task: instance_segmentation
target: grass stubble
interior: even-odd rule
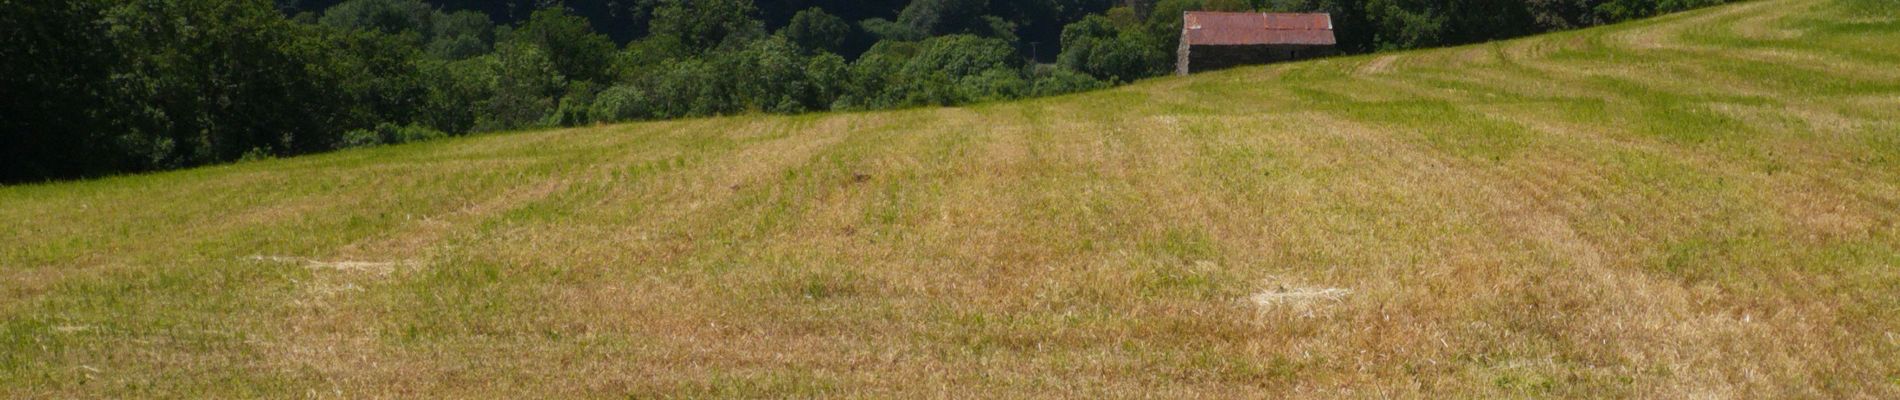
[[[0,188],[0,397],[929,397],[1768,397],[1893,398],[1900,388],[1900,73],[1900,19],[1867,1],[1772,0],[1736,4],[1620,25],[1463,47],[1323,60],[1155,80],[1101,92],[973,107],[779,117],[741,116],[493,135],[138,176]]]

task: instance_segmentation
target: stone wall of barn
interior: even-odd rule
[[[1178,58],[1176,73],[1181,75],[1247,65],[1265,64],[1330,56],[1336,54],[1334,46],[1316,45],[1240,45],[1226,46],[1204,45],[1194,46],[1182,45],[1177,48]]]

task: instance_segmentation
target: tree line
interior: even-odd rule
[[[1725,0],[1024,0],[493,0],[66,0],[62,1],[0,1],[0,147],[0,183],[179,168],[250,158],[284,156],[491,131],[742,113],[792,113],[962,104],[1085,91],[1171,72],[1183,10],[1319,11],[1333,13],[1342,50],[1351,53],[1468,43],[1611,22],[1720,2]]]

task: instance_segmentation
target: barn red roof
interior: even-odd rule
[[[1322,13],[1272,13],[1206,12],[1194,11],[1185,13],[1183,39],[1188,45],[1254,45],[1267,44],[1334,45],[1336,41],[1329,15]]]

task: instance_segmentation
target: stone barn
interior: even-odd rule
[[[1183,30],[1178,48],[1176,73],[1182,75],[1243,65],[1263,64],[1335,55],[1336,40],[1329,14],[1313,13],[1195,12],[1185,12]]]

